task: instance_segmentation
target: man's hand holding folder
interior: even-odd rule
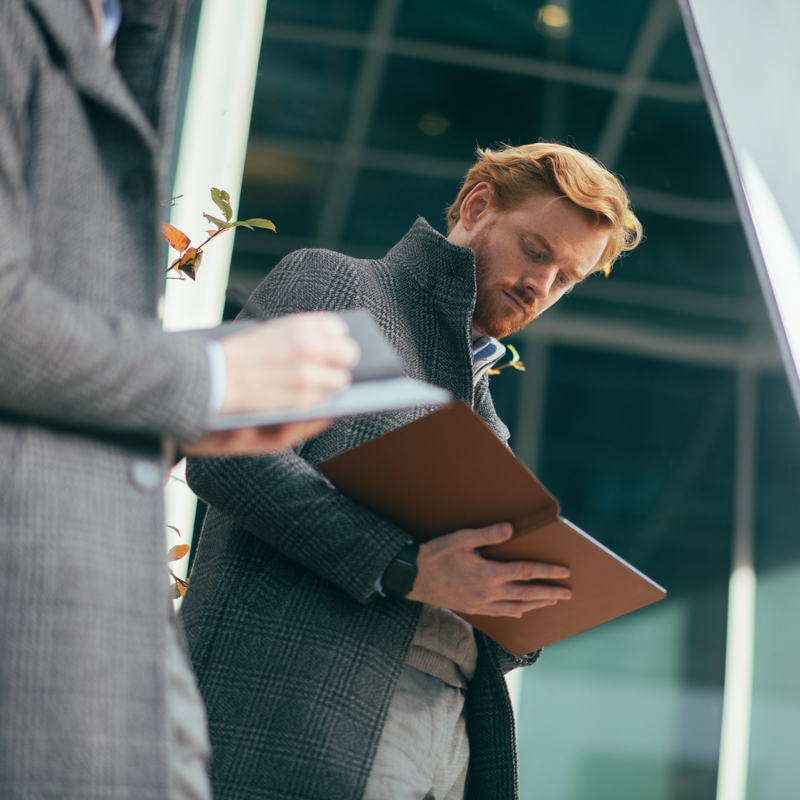
[[[438,537],[420,546],[417,562],[418,573],[409,599],[467,614],[521,618],[525,612],[551,605],[571,597],[571,589],[547,582],[570,577],[570,570],[564,566],[534,561],[519,561],[501,562],[484,558],[478,550],[483,547],[500,544],[513,536],[513,525],[505,522],[476,529],[465,529]]]
[[[316,465],[344,495],[401,526],[419,545],[416,580],[407,598],[450,609],[511,652],[524,655],[665,598],[664,589],[560,515],[558,502],[463,401],[455,403]]]

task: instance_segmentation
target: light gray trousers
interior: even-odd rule
[[[169,761],[169,800],[211,800],[211,791],[206,768],[207,761],[210,754],[205,708],[193,675],[178,639],[174,624],[169,624],[167,638],[167,708],[169,731],[168,757]]]
[[[466,726],[465,691],[447,684],[412,667],[405,665],[392,701],[363,800],[464,800],[469,758],[469,745]]]

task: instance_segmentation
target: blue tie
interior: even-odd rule
[[[101,44],[104,49],[109,47],[116,35],[121,23],[122,15],[122,6],[120,0],[101,0],[103,15],[102,28],[100,32]]]

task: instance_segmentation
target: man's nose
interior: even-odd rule
[[[523,280],[523,284],[527,290],[533,294],[536,298],[541,300],[547,298],[552,288],[558,272],[557,268],[551,267],[540,267],[526,276]]]

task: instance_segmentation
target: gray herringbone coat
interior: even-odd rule
[[[210,505],[182,610],[195,670],[207,705],[213,751],[211,773],[216,800],[358,800],[362,796],[391,698],[415,630],[420,608],[415,602],[376,596],[374,584],[408,537],[401,529],[341,496],[312,465],[427,413],[419,409],[344,419],[298,451],[269,457],[189,462],[189,484]],[[308,309],[367,308],[393,343],[409,375],[445,387],[472,404],[497,435],[505,440],[509,432],[495,414],[485,375],[473,392],[471,362],[471,320],[475,297],[474,251],[453,245],[421,219],[382,261],[364,261],[321,250],[297,252],[283,260],[255,292],[253,299],[268,317]],[[517,659],[478,633],[479,666],[467,693],[471,760],[469,797],[475,800],[511,800],[517,796],[513,720],[502,673],[534,659]]]
[[[164,261],[157,239],[158,200],[165,198],[163,145],[171,126],[170,100],[176,69],[183,0],[125,0],[115,66],[100,53],[85,0],[1,0],[0,5],[0,796],[5,800],[165,800],[167,783],[164,660],[168,613],[159,439],[168,433],[188,440],[201,434],[208,394],[208,365],[202,339],[164,335],[154,317]]]

